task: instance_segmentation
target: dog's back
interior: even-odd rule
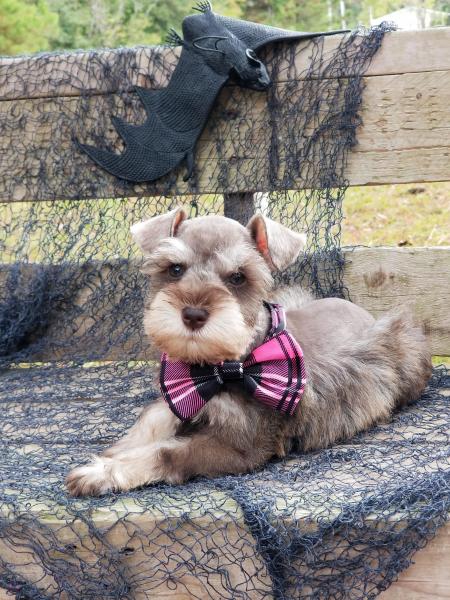
[[[411,311],[407,308],[394,309],[376,321],[365,309],[353,303],[335,298],[315,300],[311,294],[298,286],[280,288],[274,295],[275,299],[285,307],[289,326],[301,343],[306,355],[321,356],[323,362],[336,355],[346,356],[368,368],[384,363],[384,368],[392,373],[384,381],[395,380],[396,390],[392,392],[395,397],[395,406],[403,406],[418,398],[427,384],[432,371],[431,354],[428,340],[421,326],[414,323]]]
[[[310,380],[310,386],[304,399],[302,412],[296,433],[305,449],[312,449],[327,446],[342,438],[347,438],[371,426],[388,419],[394,409],[404,406],[418,399],[423,391],[431,374],[431,354],[428,341],[421,327],[415,324],[408,309],[397,309],[376,320],[365,310],[347,301],[336,299],[315,300],[303,303],[301,296],[299,308],[287,312],[289,327],[302,345]]]

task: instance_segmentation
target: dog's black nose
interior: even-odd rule
[[[208,310],[189,306],[182,309],[182,319],[186,326],[193,330],[197,330],[204,326],[209,316]]]

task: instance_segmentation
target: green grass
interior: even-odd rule
[[[415,184],[349,188],[344,201],[344,210],[345,218],[342,229],[342,245],[393,246],[437,246],[450,245],[450,183],[433,183],[429,184]]]
[[[433,355],[432,360],[434,366],[444,365],[448,368],[450,368],[450,357],[442,356],[434,356]]]

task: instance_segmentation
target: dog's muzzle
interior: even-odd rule
[[[306,381],[306,373],[302,349],[296,340],[285,328],[285,317],[283,308],[276,304],[266,304],[271,316],[271,327],[262,344],[256,347],[243,362],[237,361],[225,361],[219,364],[190,364],[180,360],[170,360],[165,352],[161,359],[160,386],[164,398],[174,413],[183,421],[190,420],[204,407],[209,400],[222,391],[228,382],[236,382],[246,392],[257,401],[274,410],[292,415],[304,392]]]

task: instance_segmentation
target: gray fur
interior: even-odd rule
[[[284,265],[293,260],[304,247],[304,236],[281,228],[261,215],[252,219],[247,229],[225,217],[205,217],[184,221],[184,212],[173,211],[167,215],[150,220],[134,228],[134,235],[147,257],[144,269],[151,277],[151,291],[145,307],[144,328],[159,349],[188,362],[219,362],[226,359],[244,357],[265,338],[269,316],[263,305],[263,299],[276,299],[285,305],[288,328],[303,348],[309,381],[294,416],[277,413],[248,396],[237,386],[214,396],[190,424],[181,423],[162,400],[147,408],[125,437],[89,464],[71,471],[66,482],[72,495],[102,494],[112,490],[125,490],[159,481],[181,483],[196,475],[215,476],[227,473],[244,473],[261,466],[271,458],[284,456],[294,444],[306,451],[326,447],[390,419],[393,411],[417,399],[425,387],[431,372],[431,355],[425,335],[406,310],[395,311],[376,321],[367,311],[347,301],[336,299],[315,300],[299,288],[274,290],[270,271],[276,265]],[[188,330],[179,315],[186,305],[204,308],[210,315],[205,326],[194,332]],[[245,285],[235,289],[230,286],[227,276],[237,269],[246,275]],[[183,263],[185,271],[180,280],[171,280],[169,268],[174,261]]]

